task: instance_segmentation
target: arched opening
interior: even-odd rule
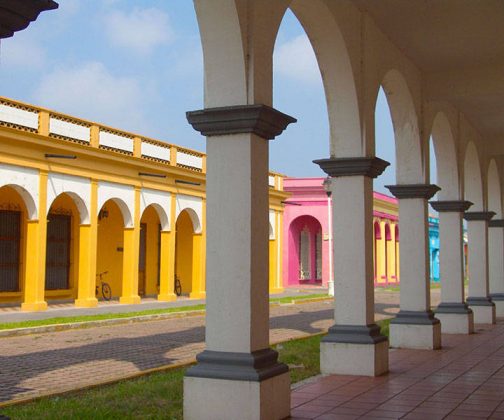
[[[5,186],[0,188],[0,303],[15,302],[22,302],[25,282],[25,272],[27,257],[26,238],[28,214],[24,199],[12,186]]]
[[[391,233],[390,226],[387,222],[385,225],[385,255],[384,259],[385,259],[384,265],[385,277],[385,282],[388,284],[390,280],[392,269],[390,266],[391,260],[392,262],[391,254],[394,250],[393,249],[394,243],[393,245]]]
[[[294,251],[289,253],[289,261],[288,284],[291,285],[314,284],[321,284],[322,280],[322,265],[324,256],[322,254],[322,230],[321,223],[315,218],[308,215],[304,215],[297,218],[292,221],[289,227],[289,250]]]
[[[100,280],[104,281],[110,285],[112,292],[112,296],[115,298],[122,296],[123,263],[124,243],[124,217],[120,207],[115,199],[109,199],[104,204],[100,210],[98,216],[97,264],[97,286],[100,287]],[[98,300],[102,297],[98,294]]]
[[[144,211],[141,218],[139,248],[139,262],[138,267],[139,271],[138,282],[138,294],[141,296],[154,296],[159,293],[160,279],[160,258],[161,230],[162,230],[160,217],[154,205],[149,205]]]
[[[175,272],[176,276],[180,282],[182,290],[182,295],[187,296],[193,291],[194,257],[194,248],[195,230],[192,218],[190,212],[193,212],[189,209],[184,209],[179,215],[176,222],[176,239],[175,262]]]
[[[68,194],[62,193],[54,200],[49,209],[47,217],[46,250],[45,287],[45,294],[46,300],[55,299],[76,298],[77,292],[79,253],[79,229],[80,215],[79,210],[73,198]]]

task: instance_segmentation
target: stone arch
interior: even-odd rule
[[[441,189],[438,194],[441,200],[460,200],[460,182],[458,164],[455,142],[451,125],[447,117],[444,112],[439,111],[434,118],[431,131],[437,167],[437,182]]]
[[[483,190],[480,161],[478,152],[474,143],[471,140],[467,145],[465,153],[464,164],[464,198],[474,204],[469,211],[484,211]]]
[[[79,213],[80,224],[88,224],[90,220],[89,215],[88,207],[86,203],[83,198],[74,192],[68,191],[64,191],[57,195],[58,196],[53,197],[51,201],[47,203],[47,213],[49,213],[53,203],[61,196],[64,194],[70,197],[75,205]]]
[[[129,228],[133,227],[134,204],[135,200],[134,196],[135,192],[133,187],[125,185],[106,182],[100,182],[98,186],[98,204],[97,209],[99,213],[107,200],[112,200],[119,208],[123,217],[124,227]]]
[[[495,159],[492,159],[489,164],[488,171],[487,179],[488,197],[488,211],[494,211],[496,214],[495,218],[500,220],[503,216],[502,207],[502,200],[499,171]]]
[[[300,0],[294,0],[289,6],[303,27],[314,50],[321,73],[326,99],[330,130],[330,153],[332,157],[353,157],[362,155],[361,124],[359,104],[353,69],[347,47],[340,29],[332,13],[323,1],[315,0],[308,2]]]
[[[205,107],[209,108],[213,107],[252,104],[272,105],[272,56],[275,38],[282,18],[290,0],[277,0],[273,2],[266,0],[258,0],[250,3],[233,0],[217,0],[210,2],[203,0],[195,0],[195,7],[203,50],[205,82]]]
[[[167,192],[146,189],[142,189],[140,197],[140,213],[142,216],[144,212],[150,205],[154,208],[159,218],[160,223],[162,231],[169,231],[170,229],[169,211],[171,195]]]
[[[417,112],[410,89],[403,75],[397,69],[391,69],[385,73],[381,83],[388,102],[393,124],[394,130],[396,157],[396,184],[422,184],[425,182],[420,133]],[[379,87],[375,96],[375,103],[378,96]]]
[[[39,181],[39,172],[35,169],[14,166],[12,165],[0,164],[0,187],[8,186],[15,190],[21,197],[26,207],[28,220],[38,220]]]
[[[55,173],[51,173],[48,175],[47,198],[47,210],[48,212],[52,204],[61,194],[65,193],[72,198],[79,212],[80,220],[81,224],[90,224],[90,199],[91,183],[89,179],[63,174]]]

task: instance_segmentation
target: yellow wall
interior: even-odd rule
[[[182,293],[185,294],[192,292],[193,260],[193,227],[191,219],[187,211],[182,211],[179,216],[176,223],[176,274],[181,282],[182,288]]]
[[[141,219],[141,223],[146,225],[146,257],[145,280],[145,295],[158,295],[158,288],[159,238],[159,233],[160,223],[158,215],[155,209],[150,205],[144,212]]]
[[[0,208],[6,210],[13,209],[18,209],[21,211],[20,220],[20,254],[19,259],[20,263],[19,272],[19,284],[20,292],[8,292],[0,293],[0,302],[22,302],[25,279],[26,244],[27,225],[26,222],[27,214],[24,202],[20,195],[12,188],[8,187],[2,187],[0,190]]]
[[[111,286],[113,297],[120,297],[122,293],[123,252],[124,242],[123,236],[124,226],[123,217],[119,208],[113,201],[109,200],[103,206],[108,212],[108,217],[102,219],[98,221],[97,269],[97,275],[102,272],[109,271],[104,275],[103,280]],[[101,291],[97,296],[101,300]],[[98,286],[99,279],[97,278]]]

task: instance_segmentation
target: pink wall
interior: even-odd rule
[[[283,233],[284,237],[283,258],[283,278],[284,286],[294,286],[302,284],[321,284],[313,281],[309,282],[299,280],[299,272],[298,243],[296,219],[303,216],[310,216],[317,220],[322,228],[322,285],[326,286],[329,279],[329,274],[328,207],[328,198],[322,184],[325,178],[284,178],[284,190],[293,194],[286,202],[284,213],[284,218]],[[374,198],[397,204],[397,199],[380,193],[374,192]],[[392,215],[374,211],[374,215],[383,218],[387,218],[391,220],[397,220],[397,217]],[[291,234],[291,225],[293,221],[296,234],[295,237]],[[315,229],[316,224],[309,224]],[[313,262],[312,270],[316,269]]]

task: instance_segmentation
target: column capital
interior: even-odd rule
[[[387,185],[385,186],[396,198],[401,199],[405,199],[420,198],[429,199],[433,197],[440,189],[437,185],[431,184],[400,184],[396,185]]]
[[[433,209],[439,212],[466,212],[473,203],[469,201],[459,200],[453,200],[451,201],[430,201],[429,203]]]
[[[487,211],[482,211],[478,212],[465,212],[464,215],[464,219],[467,221],[490,221],[492,218],[496,213],[495,212]]]
[[[290,123],[298,122],[296,119],[273,108],[262,104],[244,105],[210,108],[199,110],[186,112],[187,119],[194,129],[205,136],[227,135],[231,134],[252,133],[268,140],[273,139],[282,133]]]
[[[349,158],[331,158],[315,160],[312,162],[320,166],[323,171],[332,177],[357,176],[366,176],[372,178],[378,177],[390,163],[377,157],[353,157]]]
[[[493,228],[495,227],[500,228],[504,227],[504,219],[493,219],[495,220],[490,220],[488,226]]]

